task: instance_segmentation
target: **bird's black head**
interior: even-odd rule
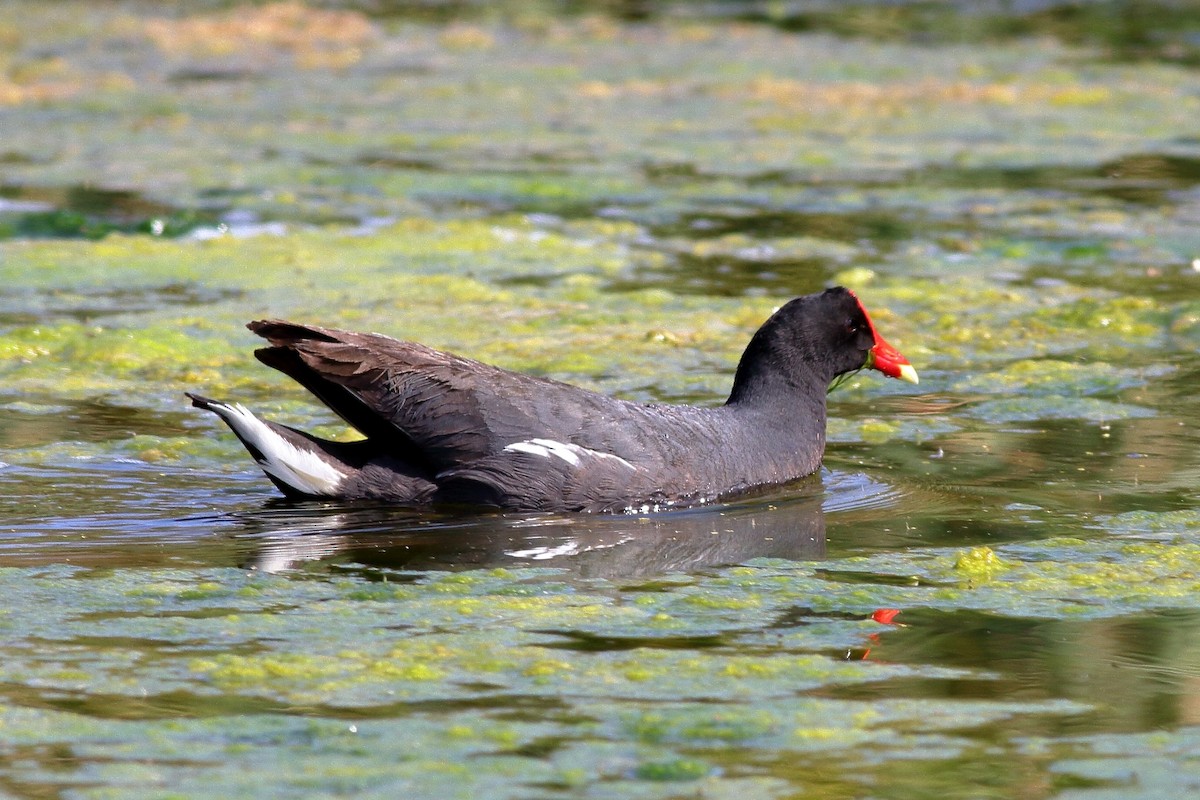
[[[903,356],[878,335],[867,312],[853,292],[841,286],[793,299],[776,311],[753,336],[740,361],[729,403],[743,402],[766,392],[818,392],[823,395],[831,382],[839,375],[867,367],[876,369],[889,376],[916,382],[916,372]]]

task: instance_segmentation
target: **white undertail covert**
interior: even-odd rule
[[[298,448],[264,423],[241,404],[211,403],[211,409],[225,420],[236,433],[255,448],[263,456],[256,461],[262,469],[270,475],[300,492],[316,496],[334,496],[346,477],[344,473],[312,451]]]

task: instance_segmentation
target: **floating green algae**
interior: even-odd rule
[[[1032,160],[1072,165],[1122,154],[1132,141],[1166,141],[1189,132],[1194,101],[1186,91],[1187,69],[1163,64],[1106,64],[1087,51],[1041,41],[933,47],[796,35],[762,26],[662,20],[631,28],[590,18],[460,26],[384,24],[353,11],[330,11],[277,2],[236,14],[198,10],[173,16],[154,6],[137,13],[78,6],[74,15],[21,15],[10,9],[0,21],[14,35],[0,95],[20,121],[8,144],[10,168],[27,183],[86,183],[94,177],[86,154],[53,148],[36,115],[38,103],[51,103],[107,150],[109,173],[138,188],[179,199],[203,200],[215,196],[257,209],[326,216],[422,203],[526,203],[549,208],[675,195],[718,194],[745,178],[794,182],[831,172],[884,176],[949,160],[964,167],[1025,166]],[[132,56],[115,64],[97,55],[111,49]],[[1010,138],[980,135],[998,127],[1015,132]],[[343,31],[362,32],[349,45]],[[940,136],[929,136],[934,116]],[[638,59],[621,57],[635,47]]]
[[[1149,381],[1161,379],[1172,370],[1165,364],[1139,368],[1101,362],[1075,362],[1052,359],[1014,361],[1003,370],[965,378],[954,386],[954,390],[967,392],[985,387],[989,393],[1018,393],[1023,396],[1085,396],[1114,394],[1124,389],[1143,385]]]
[[[987,547],[975,547],[960,553],[954,564],[955,571],[974,583],[987,581],[1000,572],[1009,569],[1009,565],[1002,560],[994,551]]]
[[[195,281],[256,294],[261,312],[311,319],[341,318],[342,324],[381,329],[459,349],[470,347],[479,357],[506,358],[516,366],[528,363],[567,373],[595,372],[597,366],[569,360],[561,336],[572,333],[576,347],[585,331],[587,342],[615,337],[624,339],[643,366],[652,353],[670,352],[669,344],[646,334],[666,326],[699,350],[721,335],[721,344],[736,342],[730,325],[712,317],[695,318],[705,308],[699,301],[629,293],[614,297],[603,294],[596,283],[572,281],[559,288],[517,294],[476,278],[453,277],[453,272],[488,273],[491,280],[545,269],[591,271],[603,257],[601,241],[582,246],[571,240],[545,236],[530,246],[529,266],[522,266],[521,244],[489,222],[401,227],[385,238],[305,236],[281,242],[256,240],[222,245],[227,252],[212,263],[221,265]],[[197,383],[229,380],[240,373],[262,375],[250,354],[251,337],[243,332],[241,350],[230,345],[251,313],[238,296],[211,306],[201,318],[185,309],[157,308],[132,326],[118,317],[84,325],[67,321],[7,330],[0,348],[10,380],[84,392],[89,378],[98,384],[93,391],[118,392],[128,381],[152,379],[158,387],[184,389]],[[30,252],[64,247],[57,244],[30,244],[6,264],[24,276],[32,261],[43,257],[53,260],[55,274],[44,279],[81,287],[119,279],[122,269],[139,282],[152,281],[155,269],[171,272],[163,281],[179,281],[178,262],[196,258],[198,243],[156,243],[126,251],[113,242],[108,253],[71,254]],[[499,340],[489,335],[495,320],[487,311],[497,303],[514,304],[508,338]],[[361,257],[353,281],[364,281],[357,290],[340,265],[359,246],[378,263],[370,269]],[[344,309],[344,299],[369,287],[372,301],[365,310]],[[294,291],[297,271],[310,274],[302,302]],[[448,337],[444,319],[475,320],[475,328],[456,326]],[[642,315],[636,312],[638,302],[649,301]],[[247,261],[260,265],[254,272],[243,268]],[[528,223],[519,223],[522,230],[533,233]]]
[[[516,291],[497,287],[493,282],[551,265],[561,274],[576,270],[581,278],[622,257],[621,232],[600,228],[584,248],[573,239],[537,238],[523,269],[520,239],[498,235],[495,223],[401,226],[384,238],[299,235],[282,242],[256,239],[223,244],[223,254],[206,253],[204,258],[215,267],[194,285],[239,289],[227,299],[210,302],[203,317],[167,305],[133,318],[98,314],[96,323],[53,322],[8,329],[0,340],[0,367],[12,385],[79,396],[120,393],[147,381],[169,392],[231,384],[265,390],[263,370],[249,357],[250,337],[240,333],[242,345],[232,343],[249,315],[241,298],[253,293],[265,312],[394,332],[511,365],[584,381],[604,378],[602,385],[643,399],[646,385],[657,379],[660,395],[722,395],[735,356],[756,323],[769,313],[771,304],[760,301],[754,311],[666,293],[606,292],[604,282],[575,279]],[[1090,332],[1057,324],[1051,338],[1037,326],[1040,312],[1013,305],[1012,339],[999,338],[995,329],[981,335],[995,301],[986,283],[962,282],[953,297],[962,311],[949,323],[963,338],[941,338],[942,357],[992,356],[998,347],[1018,355],[1035,336],[1037,353],[1074,353]],[[121,269],[146,282],[156,269],[177,272],[177,261],[195,258],[202,244],[157,242],[125,251],[114,242],[109,253],[65,254],[60,244],[29,244],[9,260],[14,277],[37,259],[48,258],[58,265],[47,281],[72,282],[80,288],[119,276]],[[961,391],[1002,385],[1021,388],[1021,397],[979,408],[987,419],[1012,420],[1078,415],[1077,404],[1089,405],[1088,418],[1115,419],[1148,413],[1130,405],[1109,406],[1101,398],[1076,399],[1042,395],[1049,371],[1036,378],[1027,371],[1014,378],[999,374],[958,383]],[[890,296],[910,307],[911,324],[920,325],[945,299],[935,284],[926,284],[918,308],[912,281],[878,280],[871,292],[884,303]],[[1119,372],[1120,380],[1093,378],[1087,394],[1111,392],[1162,378],[1163,370]],[[1154,345],[1136,330],[1101,332],[1096,348],[1117,334],[1122,347],[1140,350]],[[510,306],[506,338],[488,336],[494,319],[487,311],[498,303]],[[903,319],[893,319],[891,337],[919,360],[924,350],[907,346],[911,336]],[[338,304],[370,285],[370,307],[353,311]],[[581,354],[580,350],[616,340],[624,345],[602,359]],[[659,368],[664,356],[680,363],[671,384]],[[348,278],[340,266],[347,257],[359,262],[358,278]],[[308,276],[302,303],[294,292],[296,271]],[[422,275],[421,261],[451,271],[445,275]],[[506,230],[534,234],[529,222],[511,222]],[[452,314],[460,323],[449,336],[443,320]],[[264,267],[249,273],[239,265],[248,259]],[[452,278],[455,269],[490,278]],[[1152,307],[1160,315],[1169,307],[1163,302]],[[180,280],[177,273],[160,284]]]
[[[1189,537],[1200,531],[1200,513],[1195,509],[1169,511],[1148,511],[1144,510],[1130,511],[1101,518],[1097,521],[1104,529],[1116,534],[1143,538],[1152,537],[1172,541],[1180,537]]]
[[[511,781],[497,796],[539,796],[539,785],[601,786],[607,780],[658,782],[713,780],[715,792],[735,791],[744,775],[723,772],[730,748],[852,755],[867,746],[879,754],[938,749],[950,756],[969,746],[958,730],[1027,714],[1072,715],[1087,709],[1079,704],[968,702],[932,710],[920,701],[861,702],[804,697],[803,689],[909,677],[966,677],[962,671],[900,667],[826,655],[832,624],[846,642],[860,642],[880,625],[854,618],[819,626],[810,642],[804,626],[789,629],[783,646],[689,601],[703,586],[680,586],[664,593],[656,607],[628,609],[616,588],[597,581],[547,594],[513,597],[504,590],[546,577],[546,571],[509,570],[428,576],[389,594],[360,592],[360,581],[311,580],[232,571],[91,571],[5,569],[0,580],[22,585],[21,604],[4,617],[7,642],[36,641],[36,649],[7,644],[4,655],[9,692],[0,717],[7,732],[5,753],[22,755],[4,769],[11,779],[34,779],[44,766],[39,752],[69,745],[79,768],[59,777],[75,781],[96,779],[135,795],[156,791],[157,775],[167,774],[189,793],[245,792],[242,775],[246,758],[308,758],[311,764],[282,778],[281,786],[383,792],[405,784],[420,793],[481,791]],[[643,648],[596,651],[556,647],[545,625],[600,626],[602,614],[654,616],[664,607],[680,618],[697,612],[697,627],[728,631],[730,645],[746,632],[749,648],[698,650],[656,646],[652,629]],[[754,585],[780,615],[814,575],[768,566],[730,571],[723,592]],[[307,719],[277,713],[298,703],[318,716]],[[83,598],[84,612],[62,603],[64,597]],[[451,767],[472,753],[472,770]]]
[[[40,630],[37,650],[8,648],[6,671],[13,678],[43,673],[47,662],[80,665],[61,688],[76,686],[81,673],[93,691],[118,692],[150,684],[127,674],[139,647],[154,653],[161,690],[244,693],[274,700],[355,706],[455,698],[467,693],[538,696],[552,685],[556,694],[668,700],[682,696],[751,701],[789,694],[804,687],[896,679],[895,666],[846,663],[822,654],[836,643],[860,640],[879,626],[866,620],[873,608],[971,608],[1026,617],[1109,617],[1192,603],[1200,576],[1200,556],[1189,543],[1066,540],[946,553],[936,551],[829,562],[819,570],[777,561],[729,571],[703,582],[639,596],[636,604],[619,603],[614,588],[594,583],[592,593],[564,582],[555,592],[536,575],[505,571],[436,576],[389,591],[364,593],[356,581],[327,583],[227,570],[205,574],[132,572],[91,575],[86,572],[7,570],[0,578],[21,586],[21,606],[10,610],[3,623],[16,642]],[[772,646],[741,653],[734,645],[746,637],[751,642],[797,605],[819,615],[837,611],[860,615],[832,626],[806,624]],[[590,630],[628,643],[610,651],[562,646],[562,636]],[[711,649],[666,646],[673,637],[721,636]],[[63,599],[84,593],[87,612],[77,614]],[[98,660],[73,642],[82,639],[105,656]],[[532,580],[538,594],[511,594]],[[50,672],[38,680],[45,689],[55,684]],[[896,573],[909,578],[903,584],[885,580]],[[852,573],[877,582],[845,580]]]
[[[1023,743],[1024,750],[1054,757],[1051,770],[1064,789],[1058,796],[1066,798],[1151,798],[1184,794],[1193,790],[1200,775],[1196,754],[1197,729],[1186,725],[1177,731],[1162,731],[1130,736],[1105,735],[1074,737],[1054,746],[1037,739]]]
[[[1036,398],[1022,397],[1018,398],[986,401],[974,407],[971,414],[987,422],[996,423],[1026,421],[1045,419],[1078,419],[1101,422],[1149,417],[1155,416],[1156,411],[1136,405],[1107,401],[1095,398],[1042,397]]]

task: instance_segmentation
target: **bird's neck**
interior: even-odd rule
[[[731,392],[725,405],[743,408],[763,408],[777,405],[794,408],[819,408],[823,416],[830,380],[818,374],[816,369],[809,368],[784,370],[765,368],[752,368],[739,365]]]
[[[825,446],[827,413],[826,408],[827,384],[815,376],[809,375],[806,381],[786,380],[781,376],[761,376],[755,381],[737,385],[726,404],[718,412],[735,421],[733,427],[740,431],[741,441],[758,455],[757,468],[763,473],[756,478],[759,483],[783,482],[807,475],[819,469]]]

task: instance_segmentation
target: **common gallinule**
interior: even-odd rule
[[[289,498],[369,499],[406,504],[468,504],[508,509],[611,512],[691,505],[806,476],[818,470],[825,446],[826,394],[835,377],[866,367],[916,383],[918,375],[909,362],[877,333],[865,309],[852,291],[839,287],[788,301],[753,335],[736,369],[732,391],[724,405],[708,408],[623,401],[552,380],[517,373],[375,333],[357,333],[275,320],[250,322],[248,327],[271,344],[255,352],[259,360],[297,380],[366,438],[348,443],[323,440],[293,428],[257,419],[247,408],[188,393],[194,406],[214,412],[226,422],[274,484]]]

